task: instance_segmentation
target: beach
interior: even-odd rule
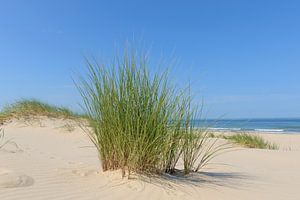
[[[143,177],[121,178],[121,171],[107,172],[102,172],[96,149],[83,130],[71,121],[44,118],[38,122],[28,123],[14,121],[2,126],[6,139],[11,139],[12,143],[5,146],[0,150],[0,200],[25,199],[31,200],[42,199],[106,199],[110,200],[119,199],[196,199],[237,200],[246,199],[295,200],[300,198],[300,134],[275,134],[265,133],[261,134],[265,139],[278,145],[279,150],[257,149],[244,148],[237,146],[226,153],[222,154],[217,157],[199,173],[192,173],[186,177],[166,175],[159,178],[142,176]]]
[[[0,9],[0,95],[0,200],[300,200],[300,38],[300,1],[121,1],[2,1]]]

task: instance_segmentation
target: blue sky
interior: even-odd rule
[[[44,101],[77,109],[80,98],[73,84],[71,76],[74,71],[81,71],[85,66],[83,57],[91,55],[108,62],[113,56],[117,47],[122,47],[126,40],[142,41],[150,51],[150,60],[159,60],[163,58],[167,61],[175,57],[178,61],[172,73],[179,85],[185,85],[190,79],[196,100],[204,100],[207,117],[221,118],[292,117],[300,117],[300,1],[255,0],[247,1],[240,0],[172,1],[88,1],[29,0],[25,1],[10,0],[0,2],[0,107],[19,98],[35,97]]]

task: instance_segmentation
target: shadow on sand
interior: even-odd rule
[[[163,188],[170,191],[175,190],[182,189],[186,187],[203,188],[209,188],[218,190],[216,186],[223,187],[243,189],[250,185],[252,180],[254,180],[254,177],[246,174],[235,172],[200,172],[192,173],[188,175],[183,175],[182,171],[178,171],[175,175],[171,175],[165,174],[161,176],[141,176],[140,178],[147,183],[152,184],[158,187]]]

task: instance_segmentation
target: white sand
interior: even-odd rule
[[[241,200],[245,199],[300,200],[300,135],[265,134],[262,136],[280,145],[280,150],[262,150],[238,148],[240,149],[220,156],[202,173],[190,176],[184,179],[171,177],[163,179],[132,180],[122,179],[120,172],[113,172],[105,173],[101,172],[96,150],[81,129],[77,128],[72,132],[60,121],[43,120],[41,124],[25,125],[15,123],[11,123],[3,127],[5,131],[5,138],[12,138],[19,148],[13,144],[7,145],[0,151],[0,200],[17,199],[27,200],[44,199],[111,199],[166,199]]]

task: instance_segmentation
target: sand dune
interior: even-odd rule
[[[81,199],[85,200],[92,199],[203,199],[233,200],[251,199],[283,199],[296,200],[300,198],[300,135],[286,135],[266,134],[262,136],[280,145],[280,150],[264,150],[239,148],[234,151],[218,156],[203,172],[184,177],[165,176],[160,178],[152,178],[142,177],[130,179],[121,179],[121,172],[102,172],[97,156],[97,152],[87,137],[80,128],[69,129],[64,121],[44,119],[38,123],[27,124],[14,122],[3,126],[6,138],[10,138],[17,144],[18,148],[14,146],[7,146],[0,150],[0,200],[19,199]]]

